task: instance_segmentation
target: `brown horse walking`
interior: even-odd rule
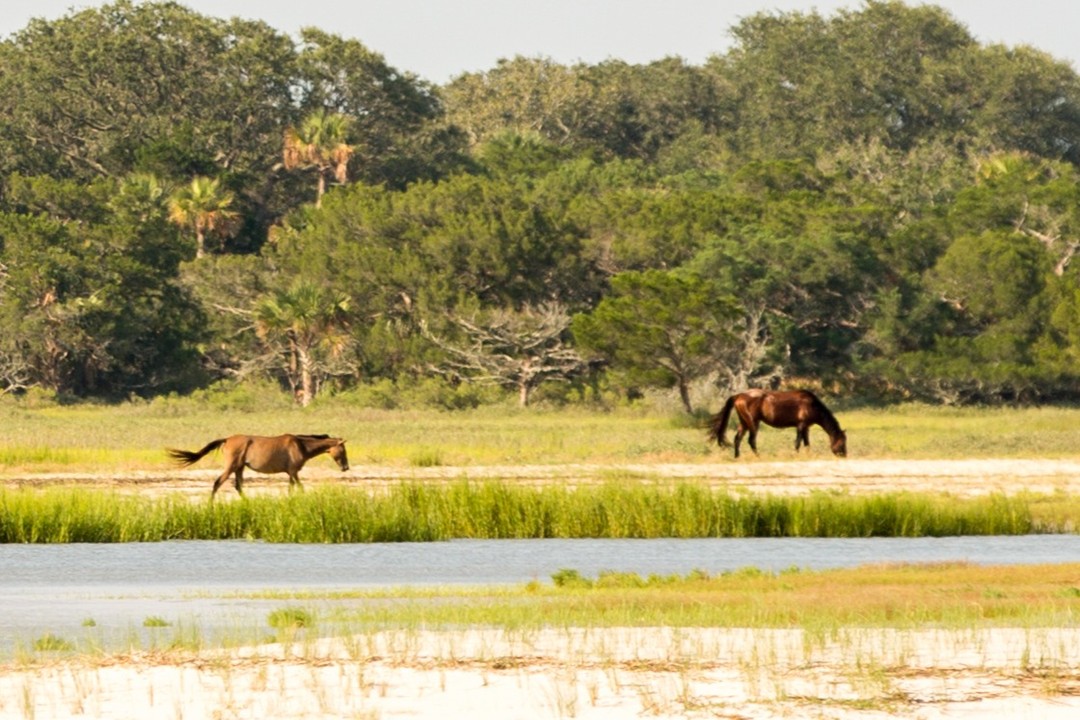
[[[234,487],[242,495],[243,470],[247,468],[262,473],[288,473],[290,491],[295,487],[303,488],[298,475],[307,460],[327,452],[336,462],[341,471],[347,471],[349,467],[344,440],[326,435],[298,435],[286,434],[274,437],[238,435],[212,441],[200,450],[194,452],[167,448],[168,454],[177,461],[181,467],[192,465],[214,449],[223,448],[225,459],[225,468],[213,485],[211,500],[230,474],[234,475]]]
[[[737,459],[740,453],[740,444],[743,436],[749,434],[748,443],[756,455],[756,435],[761,422],[777,428],[795,427],[797,431],[795,445],[796,452],[804,444],[809,446],[809,427],[815,424],[820,425],[829,436],[831,451],[840,458],[846,456],[846,435],[833,415],[814,394],[806,390],[784,391],[770,391],[759,389],[752,389],[728,398],[721,411],[712,417],[709,424],[709,434],[721,446],[728,446],[725,432],[733,408],[739,417],[739,427],[736,432],[734,444],[734,454]]]

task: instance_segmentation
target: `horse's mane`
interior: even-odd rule
[[[823,402],[815,394],[806,391],[813,399],[814,405],[821,415],[820,426],[832,437],[842,432],[839,422]]]

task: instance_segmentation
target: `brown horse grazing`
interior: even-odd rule
[[[177,461],[181,467],[192,465],[210,452],[221,447],[225,457],[225,469],[214,483],[211,495],[211,500],[230,474],[234,475],[234,487],[242,495],[243,472],[245,467],[261,473],[288,473],[290,491],[295,487],[302,487],[298,474],[307,460],[327,452],[335,460],[341,471],[347,471],[349,467],[344,440],[326,435],[298,435],[286,434],[274,437],[238,435],[212,441],[200,450],[195,452],[167,448],[168,454]]]
[[[734,440],[734,455],[738,459],[741,441],[744,435],[749,434],[748,443],[756,455],[756,439],[759,423],[763,422],[771,426],[780,428],[795,427],[797,431],[795,445],[796,451],[804,444],[809,446],[809,429],[812,424],[820,425],[830,437],[830,446],[833,453],[841,457],[846,456],[846,435],[833,415],[814,394],[806,390],[784,391],[770,391],[759,389],[752,389],[728,398],[721,411],[712,417],[709,424],[709,434],[721,446],[727,446],[726,429],[732,409],[738,414],[740,423]]]

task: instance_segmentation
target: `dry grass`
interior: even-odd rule
[[[661,464],[730,461],[730,453],[707,443],[701,419],[641,408],[607,411],[583,408],[528,409],[500,406],[453,412],[430,410],[378,410],[329,401],[304,409],[285,406],[270,409],[219,407],[206,403],[165,398],[149,403],[33,407],[0,398],[0,420],[6,427],[0,442],[0,473],[160,471],[172,468],[162,450],[166,447],[198,448],[213,439],[235,433],[327,432],[349,438],[352,464],[403,468],[588,464]],[[838,409],[837,414],[848,433],[852,459],[1077,458],[1080,445],[1080,409],[1054,408],[998,409],[955,409],[911,405],[876,409]],[[758,439],[763,460],[830,459],[821,430],[813,429],[811,448],[796,455],[791,431],[764,429]]]

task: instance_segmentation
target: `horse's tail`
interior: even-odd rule
[[[195,452],[169,448],[165,451],[176,461],[180,467],[186,467],[193,464],[210,452],[217,449],[225,442],[225,438],[212,441],[200,450]]]
[[[735,402],[735,395],[729,397],[720,412],[710,418],[709,425],[709,437],[716,440],[717,444],[722,447],[728,447],[729,443],[726,437],[726,432],[731,412]]]

